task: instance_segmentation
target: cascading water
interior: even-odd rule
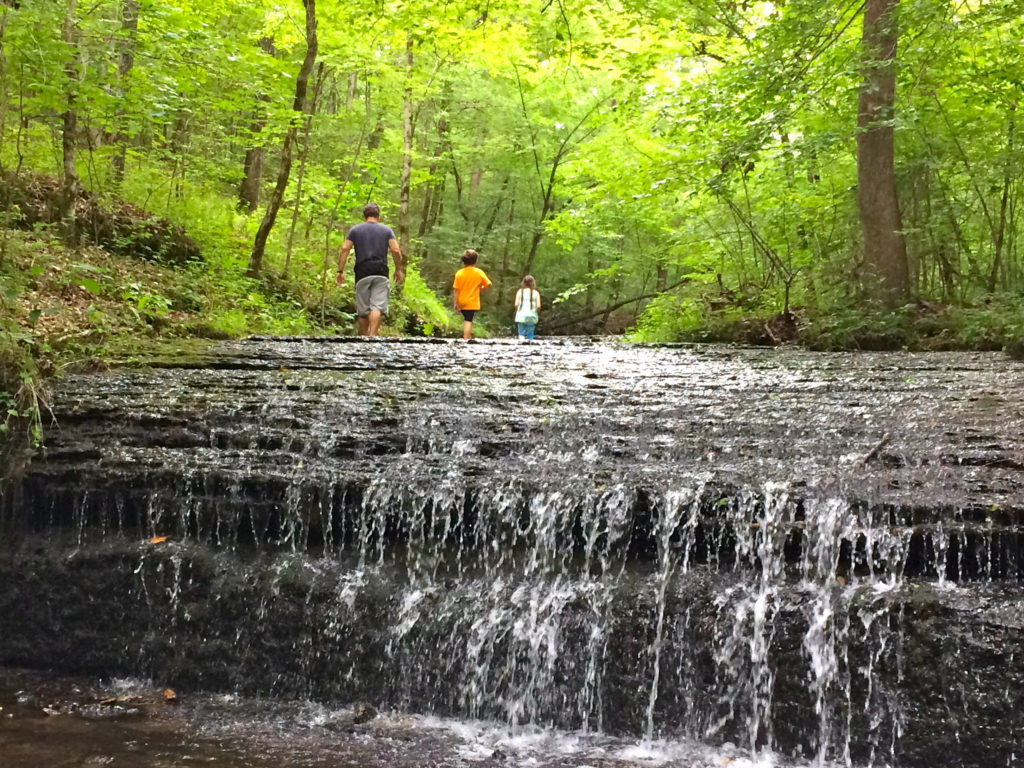
[[[533,345],[263,339],[224,345],[201,359],[71,378],[60,387],[56,427],[16,491],[3,498],[0,570],[0,662],[55,666],[82,672],[146,674],[181,685],[337,701],[367,700],[401,710],[660,738],[692,737],[848,765],[1015,765],[1024,733],[1022,573],[1022,371],[994,355],[819,355],[798,352],[549,342]]]

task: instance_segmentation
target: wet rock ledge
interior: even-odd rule
[[[0,662],[104,674],[147,674],[182,687],[319,698],[470,717],[774,745],[784,751],[905,767],[1012,765],[1023,739],[1022,581],[1024,577],[1024,368],[996,354],[815,354],[797,351],[550,341],[535,344],[295,339],[260,339],[221,345],[203,356],[68,378],[55,399],[56,428],[13,492],[0,499]]]

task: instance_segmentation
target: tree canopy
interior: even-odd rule
[[[496,284],[490,303],[506,321],[519,278],[531,272],[550,306],[549,327],[619,330],[636,325],[642,338],[674,338],[714,316],[758,312],[768,316],[802,306],[835,313],[895,307],[915,299],[960,306],[1020,294],[1024,281],[1019,249],[1022,145],[1015,118],[1024,78],[1024,17],[1019,0],[784,0],[684,0],[661,2],[570,0],[389,0],[364,6],[322,0],[315,6],[317,47],[311,56],[307,20],[313,2],[210,0],[6,0],[0,7],[0,157],[5,175],[39,170],[63,179],[66,203],[77,184],[102,199],[124,199],[184,226],[225,263],[306,283],[310,295],[329,300],[334,254],[365,201],[378,201],[412,259],[416,283],[410,289],[446,293],[462,249],[474,247]],[[258,262],[249,258],[266,205],[278,194],[280,210]],[[295,88],[303,71],[309,87]]]

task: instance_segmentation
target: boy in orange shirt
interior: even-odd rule
[[[464,319],[463,339],[469,340],[472,336],[472,326],[474,315],[480,308],[480,292],[492,285],[491,281],[483,271],[476,266],[478,255],[475,250],[467,249],[461,258],[463,267],[456,272],[453,284],[453,304],[456,312],[461,312]]]

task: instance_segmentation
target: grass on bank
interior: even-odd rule
[[[823,306],[794,306],[786,319],[780,314],[778,297],[742,302],[727,302],[695,294],[691,295],[663,295],[650,302],[630,336],[631,340],[649,342],[715,342],[749,344],[795,343],[816,350],[911,351],[1002,350],[1019,359],[1024,358],[1024,297],[1004,295],[988,297],[970,304],[955,305],[919,300],[894,310],[844,302]]]

